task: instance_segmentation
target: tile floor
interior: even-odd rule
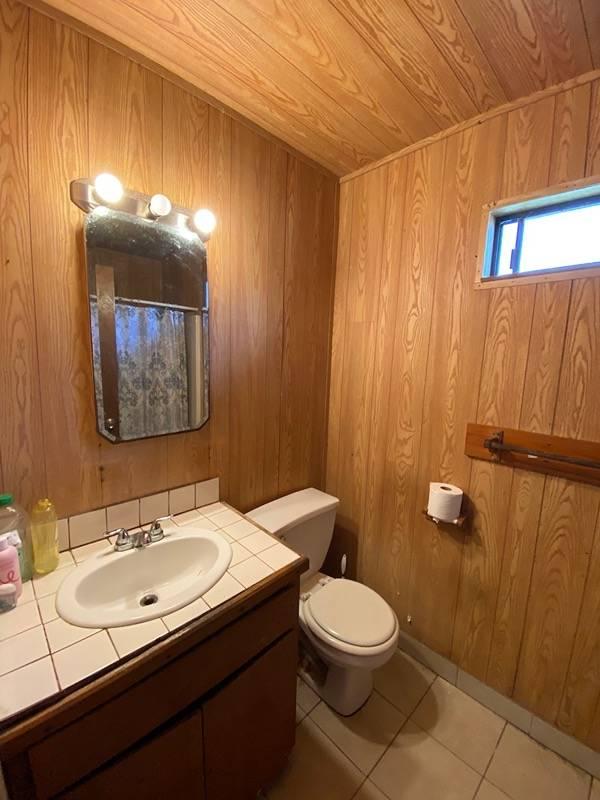
[[[297,681],[297,736],[296,745],[284,773],[264,794],[270,800],[397,800],[581,800],[600,800],[600,782],[555,754],[404,653],[399,651],[375,676],[375,691],[365,706],[349,719],[333,713],[302,680]]]

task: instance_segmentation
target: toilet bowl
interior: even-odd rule
[[[397,645],[399,630],[397,618],[390,606],[376,592],[359,582],[343,578],[334,579],[319,572],[331,541],[338,499],[313,488],[291,494],[248,512],[246,516],[282,539],[286,545],[309,558],[310,565],[301,582],[299,606],[299,619],[301,630],[326,668],[323,679],[318,681],[310,675],[303,676],[326,703],[342,715],[351,715],[369,699],[373,686],[373,671],[390,659]]]

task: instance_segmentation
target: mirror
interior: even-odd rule
[[[99,433],[114,443],[198,429],[209,419],[208,295],[206,249],[200,238],[188,229],[98,205],[85,218],[85,232],[94,380]]]

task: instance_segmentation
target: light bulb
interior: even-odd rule
[[[215,215],[209,209],[200,209],[194,214],[193,221],[195,227],[202,236],[208,237],[215,229],[217,222]]]
[[[155,194],[150,199],[148,208],[151,216],[157,218],[170,214],[172,207],[171,203],[168,197],[162,194]]]
[[[99,199],[107,203],[117,203],[122,199],[123,193],[123,186],[117,177],[109,173],[101,173],[95,178],[94,185],[95,192]]]

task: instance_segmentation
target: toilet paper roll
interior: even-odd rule
[[[448,483],[430,482],[429,497],[427,511],[429,515],[442,521],[451,522],[457,519],[460,515],[463,496],[463,491],[458,487]]]

